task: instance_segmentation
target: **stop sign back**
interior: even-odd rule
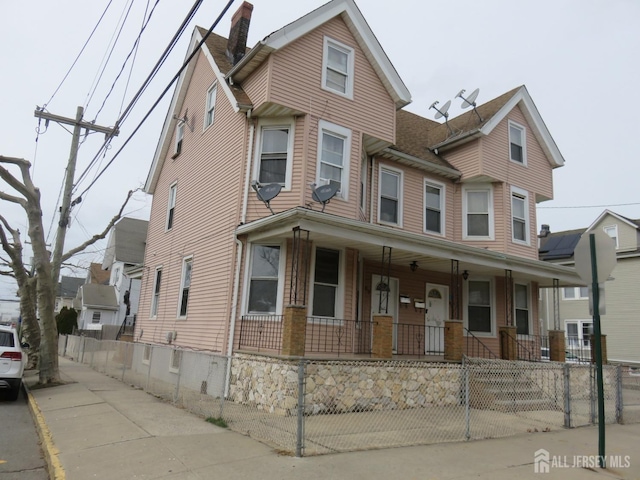
[[[583,233],[574,250],[575,269],[579,276],[588,284],[593,284],[590,244],[590,238],[593,234],[595,241],[595,249],[598,283],[606,281],[616,265],[615,241],[601,229],[596,229],[595,231]]]

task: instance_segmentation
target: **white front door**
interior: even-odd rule
[[[448,286],[427,283],[425,297],[426,306],[425,317],[425,339],[425,354],[438,354],[444,351],[444,321],[448,319],[449,313],[449,301]]]
[[[381,276],[377,275],[372,275],[372,291],[371,316],[381,314],[385,314],[391,316],[393,319],[393,333],[392,346],[394,353],[397,349],[397,334],[398,312],[398,279],[394,278],[389,278],[389,284],[387,312],[383,311],[379,311],[381,290],[377,287],[384,288],[381,284]]]

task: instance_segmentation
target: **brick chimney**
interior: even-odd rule
[[[253,8],[253,5],[245,1],[236,12],[231,19],[231,27],[226,51],[226,55],[230,62],[234,65],[240,61],[245,54],[250,21]]]
[[[542,223],[541,228],[539,235],[540,238],[544,238],[548,236],[551,232],[550,231],[550,226],[547,224],[543,224]]]

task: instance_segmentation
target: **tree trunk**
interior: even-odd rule
[[[27,279],[24,285],[19,286],[20,303],[22,323],[22,331],[26,341],[30,346],[28,354],[28,360],[27,369],[36,369],[38,366],[41,337],[40,327],[38,323],[36,311],[37,299],[36,289],[37,287],[37,279],[32,277]]]

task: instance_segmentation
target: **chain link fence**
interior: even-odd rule
[[[551,362],[528,362],[465,358],[463,364],[426,362],[419,360],[405,361],[284,359],[237,353],[233,357],[172,347],[115,341],[101,341],[86,337],[60,336],[59,353],[201,416],[223,420],[229,428],[271,445],[280,452],[300,456],[359,450],[490,438],[597,423],[596,373],[594,366]],[[603,371],[606,423],[622,421],[622,376],[620,367],[605,365]]]

